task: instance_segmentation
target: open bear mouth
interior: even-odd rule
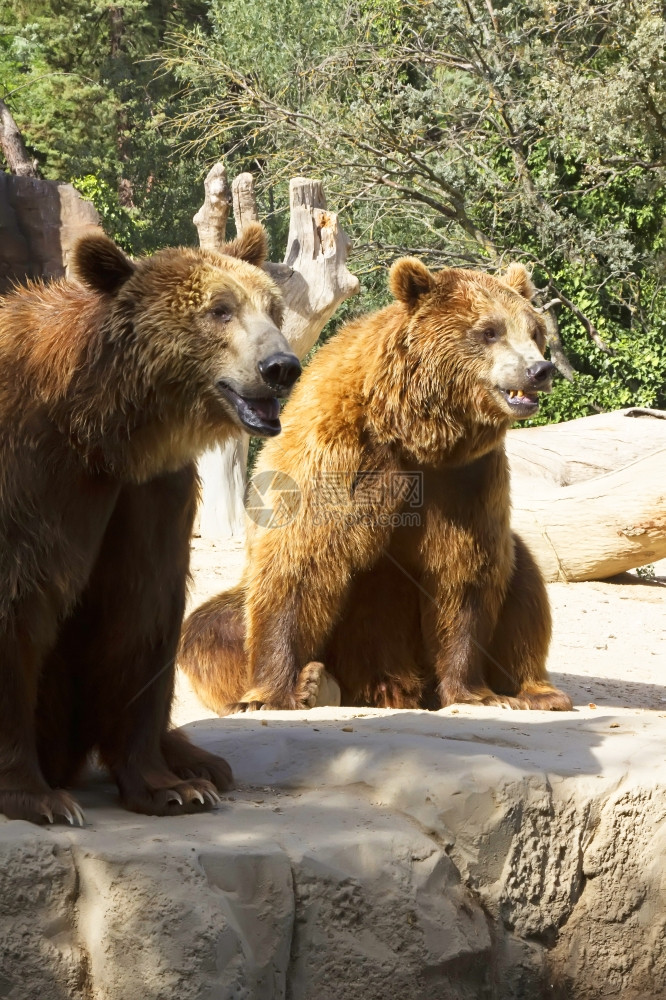
[[[241,424],[250,434],[269,437],[278,435],[281,430],[280,417],[280,403],[278,398],[274,396],[264,397],[253,397],[241,395],[224,382],[219,382],[218,387],[223,396],[231,403]]]
[[[536,392],[530,393],[526,393],[522,390],[507,390],[498,386],[497,389],[513,412],[519,417],[524,417],[532,415],[538,411],[539,407],[538,395]]]

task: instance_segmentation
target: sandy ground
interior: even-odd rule
[[[571,695],[577,710],[587,715],[601,708],[629,714],[649,712],[661,714],[666,720],[666,561],[656,566],[657,578],[647,582],[632,574],[624,574],[609,581],[548,585],[555,625],[548,666],[555,683]],[[244,556],[242,543],[216,544],[195,539],[193,551],[193,583],[190,595],[190,607],[195,607],[209,597],[233,585],[241,574]],[[197,700],[185,677],[178,678],[175,720],[179,725],[214,716]]]

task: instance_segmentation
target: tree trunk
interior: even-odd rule
[[[254,192],[254,180],[252,174],[246,172],[237,176],[232,183],[231,196],[234,220],[238,236],[242,233],[249,223],[259,221]]]
[[[29,156],[25,147],[22,136],[10,111],[6,104],[0,100],[0,146],[5,157],[10,172],[16,176],[39,177],[35,165]]]
[[[285,305],[283,332],[297,356],[301,359],[311,349],[325,325],[341,302],[359,291],[359,280],[347,270],[346,263],[350,242],[338,225],[337,216],[326,209],[323,187],[320,181],[295,178],[290,181],[290,227],[284,264],[266,262],[265,269],[280,288]],[[243,538],[245,531],[243,499],[249,438],[240,431],[238,439],[205,454],[199,464],[201,483],[201,500],[196,531],[207,539]],[[229,205],[232,201],[237,234],[240,235],[249,222],[258,219],[251,173],[239,174],[230,190],[224,165],[218,162],[205,179],[205,203],[194,218],[202,246],[215,249],[224,242]]]
[[[506,441],[512,476],[512,526],[527,542],[547,581],[575,581],[607,578],[666,557],[666,411],[630,409],[542,427],[510,430]]]
[[[115,61],[123,58],[126,29],[124,8],[120,5],[113,5],[108,8],[109,34],[109,47],[111,60]],[[131,161],[131,126],[128,115],[128,109],[124,103],[119,102],[116,113],[116,147],[121,170]],[[117,189],[119,204],[125,208],[134,208],[132,180],[124,176],[119,176],[117,184]]]
[[[336,214],[327,210],[321,181],[295,178],[290,181],[290,225],[285,256],[283,265],[267,263],[266,269],[281,290],[286,307],[283,331],[297,356],[302,359],[314,345],[324,327],[342,301],[358,293],[360,287],[358,279],[347,270],[346,261],[352,243],[339,227]]]

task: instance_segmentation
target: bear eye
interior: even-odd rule
[[[495,327],[486,327],[482,333],[483,338],[486,343],[492,343],[496,342],[499,338],[499,333]]]
[[[232,311],[226,306],[220,305],[211,309],[211,315],[215,317],[219,321],[223,323],[228,323],[232,318]]]

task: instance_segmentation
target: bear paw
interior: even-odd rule
[[[516,699],[521,701],[522,707],[533,710],[552,711],[573,711],[573,700],[564,692],[550,685],[536,685],[532,687],[527,687],[518,692]]]
[[[572,702],[569,696],[550,685],[546,684],[523,688],[513,696],[496,693],[485,687],[467,689],[462,687],[450,688],[442,688],[442,707],[447,707],[454,704],[468,704],[500,707],[516,710],[540,710],[571,711],[573,707]]]
[[[162,744],[164,758],[171,772],[183,780],[202,779],[213,784],[218,791],[225,791],[230,788],[233,782],[232,770],[226,760],[205,750],[191,743],[180,731],[174,730],[165,734]]]
[[[75,800],[64,790],[48,789],[40,792],[18,791],[0,791],[0,812],[10,819],[21,819],[40,824],[52,824],[56,822],[66,822],[73,826],[83,826],[85,821],[83,812]]]
[[[239,714],[263,710],[276,707],[265,702],[257,700],[242,701],[227,704],[220,710],[219,715],[224,716],[234,714]]]
[[[308,709],[320,706],[339,706],[341,702],[341,693],[339,685],[333,676],[327,672],[323,663],[317,662],[310,662],[301,670],[294,696],[297,707],[303,709]]]
[[[521,698],[495,693],[490,688],[484,687],[467,688],[462,686],[448,687],[442,685],[440,689],[442,705],[442,709],[455,704],[465,704],[491,706],[513,709],[524,709],[529,706]]]
[[[220,805],[222,801],[213,783],[203,779],[193,779],[188,781],[175,781],[167,787],[152,785],[146,782],[143,788],[121,793],[123,804],[132,811],[149,815],[165,816],[198,813],[213,809]]]

